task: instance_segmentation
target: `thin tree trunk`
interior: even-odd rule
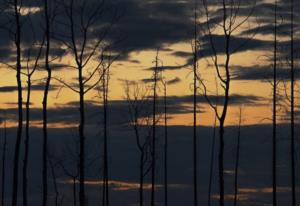
[[[103,149],[104,155],[104,159],[103,178],[103,203],[102,201],[103,206],[109,206],[109,193],[108,174],[108,144],[107,139],[108,141],[107,130],[107,107],[108,101],[107,103],[108,97],[108,91],[109,71],[104,71],[103,78],[103,118],[104,124],[103,122],[104,136],[104,151]]]
[[[5,190],[5,186],[6,170],[6,155],[7,139],[7,135],[6,120],[6,116],[5,114],[4,121],[4,138],[3,143],[2,160],[2,170],[1,181],[2,179],[1,184],[1,205],[4,206]]]
[[[273,130],[272,149],[272,186],[273,190],[272,194],[273,198],[273,206],[277,206],[277,179],[276,181],[277,173],[276,167],[277,155],[277,125],[276,121],[277,113],[276,109],[277,97],[277,0],[275,0],[274,11],[275,11],[274,16],[274,53],[273,78]]]
[[[194,17],[194,43],[193,72],[194,76],[193,89],[193,176],[194,202],[194,206],[198,206],[198,188],[197,184],[198,180],[197,167],[197,121],[197,66],[198,56],[197,51],[198,53],[197,46],[197,4],[195,0]]]
[[[52,72],[49,65],[49,61],[50,41],[50,26],[49,22],[48,5],[48,0],[44,0],[44,13],[45,17],[46,33],[45,31],[46,37],[46,41],[45,62],[45,68],[47,72],[47,76],[46,83],[44,91],[43,104],[43,158],[43,164],[42,168],[43,174],[42,180],[43,178],[43,188],[42,201],[42,205],[45,206],[47,205],[48,185],[48,169],[47,165],[48,161],[48,130],[47,126],[48,122],[48,115],[47,110],[48,96],[51,80]]]
[[[223,175],[224,167],[224,161],[223,163],[224,157],[224,122],[220,122],[219,135],[220,146],[219,151],[219,157],[218,155],[219,163],[219,186],[220,192],[219,190],[220,196],[220,206],[224,206],[224,173]]]
[[[291,37],[290,42],[291,40],[291,74],[291,176],[292,202],[292,206],[296,206],[296,178],[295,173],[296,175],[295,162],[295,130],[294,111],[294,92],[295,84],[294,57],[294,0],[291,0],[290,5],[291,3]]]
[[[30,106],[31,88],[31,78],[29,74],[28,73],[27,84],[27,90],[26,109],[26,123],[25,130],[24,151],[23,170],[21,171],[23,171],[22,175],[23,179],[22,190],[23,188],[23,206],[27,206],[28,204],[28,165],[29,149],[30,133],[29,135],[30,119]]]
[[[212,188],[213,172],[214,165],[215,153],[215,146],[216,130],[216,125],[217,117],[215,116],[214,124],[213,135],[211,150],[210,163],[210,169],[208,192],[208,206],[211,206],[211,198]]]
[[[80,122],[79,129],[80,145],[80,149],[79,160],[80,158],[79,167],[79,196],[80,206],[85,206],[85,134],[84,136],[85,128],[85,115],[84,96],[84,89],[82,69],[81,66],[78,70],[79,79],[79,87],[80,93],[79,91],[80,105],[80,109],[79,107],[80,113]]]
[[[154,74],[153,94],[153,98],[152,125],[152,158],[151,177],[151,206],[154,206],[155,204],[155,180],[156,174],[155,176],[156,166],[156,105],[157,91],[156,93],[157,88],[158,64],[158,50],[157,53],[156,58],[155,62],[156,62]]]
[[[19,4],[18,0],[14,0],[14,11],[16,27],[15,41],[16,51],[16,75],[18,91],[18,120],[17,133],[15,146],[14,155],[13,176],[12,197],[12,206],[17,206],[18,195],[19,173],[19,169],[20,149],[22,136],[23,122],[23,109],[22,102],[23,104],[22,92],[21,71],[22,67],[21,66],[21,28],[20,21]]]
[[[237,206],[238,192],[238,180],[239,170],[240,154],[240,142],[241,132],[242,116],[242,109],[240,108],[239,118],[238,133],[237,139],[236,152],[236,156],[235,169],[234,186],[235,191],[234,194],[234,206]]]
[[[164,196],[165,196],[164,200],[165,206],[168,206],[168,128],[167,111],[167,81],[164,86],[164,134],[165,138],[164,151],[164,187]]]

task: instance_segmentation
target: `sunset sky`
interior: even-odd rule
[[[48,162],[41,158],[43,154],[49,158],[49,201],[54,203],[55,183],[58,184],[61,201],[66,197],[62,205],[71,206],[73,193],[71,185],[85,184],[90,206],[100,202],[99,188],[103,188],[102,176],[104,162],[107,157],[109,172],[107,183],[111,192],[112,206],[137,206],[138,202],[140,150],[146,151],[145,168],[157,159],[157,181],[155,185],[158,206],[163,205],[163,167],[165,143],[163,137],[168,131],[170,140],[169,165],[170,206],[193,205],[193,168],[199,173],[199,205],[206,205],[209,174],[212,179],[212,206],[216,205],[219,200],[219,180],[217,151],[220,146],[217,130],[221,124],[204,95],[206,87],[208,97],[220,113],[223,109],[224,91],[213,60],[216,56],[221,78],[225,76],[226,48],[224,30],[221,26],[223,18],[222,0],[104,0],[101,5],[99,0],[49,0],[50,38],[50,65],[52,76],[48,104],[49,153],[43,153],[43,117],[42,104],[47,74],[45,67],[45,24],[43,0],[17,0],[21,22],[21,52],[23,108],[23,127],[26,123],[25,107],[27,91],[27,72],[37,65],[31,79],[30,120],[28,130],[29,145],[28,182],[30,206],[40,205],[42,182],[42,165]],[[228,111],[225,121],[224,171],[225,181],[225,199],[232,202],[236,159],[237,137],[241,138],[240,155],[239,191],[238,200],[241,206],[270,206],[272,191],[271,166],[276,167],[278,182],[278,202],[284,205],[290,202],[290,153],[290,56],[291,52],[290,37],[290,0],[278,0],[277,41],[277,74],[278,78],[277,109],[277,163],[272,165],[272,136],[272,119],[274,43],[274,0],[226,0],[228,9],[231,2],[239,2],[231,12],[236,11],[228,51],[230,55],[229,70],[231,78]],[[7,176],[5,202],[11,201],[12,176],[15,139],[18,127],[18,90],[16,76],[16,46],[14,42],[16,25],[11,0],[0,0],[0,158],[7,150]],[[300,19],[300,1],[294,0],[294,26],[295,88],[295,135],[299,134],[299,103]],[[137,123],[146,146],[140,149],[130,114],[130,103],[126,97],[126,89],[137,84],[146,97],[145,111],[140,111]],[[85,131],[80,134],[80,109],[78,89],[78,60],[83,58],[83,81],[88,81],[84,89],[89,91],[85,96]],[[193,71],[195,20],[197,37],[197,73],[205,86],[197,81],[197,125],[193,128]],[[153,78],[156,68],[159,72],[157,92],[156,118],[151,126],[153,91]],[[103,103],[103,79],[98,80],[105,68],[109,68],[108,100],[107,109]],[[164,87],[163,82],[167,82],[167,121],[168,127],[164,127],[163,114]],[[145,202],[150,200],[150,176],[147,172],[144,178]],[[86,159],[86,181],[80,182],[78,164]],[[20,136],[20,167],[24,156],[25,128]],[[157,140],[157,153],[150,157],[154,149],[149,137]],[[82,138],[87,152],[83,159],[79,159],[81,150]],[[72,14],[68,13],[70,2],[74,3]],[[207,17],[202,2],[208,2]],[[108,154],[103,154],[103,145],[108,145]],[[3,146],[3,137],[7,138],[7,147]],[[72,44],[76,44],[78,51],[71,50]],[[199,157],[197,165],[192,161],[195,156]],[[74,55],[83,52],[76,62]],[[152,129],[157,127],[157,134],[155,138]],[[87,33],[86,40],[82,32],[86,29]],[[84,26],[85,22],[89,25],[88,30]],[[70,14],[75,19],[69,21]],[[86,45],[84,49],[78,49],[82,45]],[[137,105],[142,105],[143,101],[138,101]],[[297,194],[299,198],[299,188],[297,184]],[[73,31],[75,39],[70,38]],[[36,61],[40,49],[40,58]],[[159,118],[158,125],[153,124]],[[297,163],[296,172],[300,171]],[[298,141],[295,148],[299,150]]]
[[[191,84],[192,80],[192,64],[193,10],[193,2],[185,1],[145,1],[125,0],[118,3],[119,9],[123,13],[113,29],[115,37],[121,39],[117,46],[117,51],[121,52],[118,60],[112,64],[109,94],[110,101],[124,101],[124,80],[140,82],[151,77],[156,53],[159,48],[159,58],[163,65],[163,75],[166,80],[174,80],[168,87],[168,95],[171,103],[181,107],[185,112],[172,111],[170,125],[192,125],[192,117],[189,111],[191,101],[183,98],[192,94]],[[233,54],[230,65],[233,79],[231,89],[232,100],[226,125],[236,125],[238,108],[242,106],[245,113],[244,124],[257,124],[268,123],[271,116],[270,100],[272,92],[272,86],[269,80],[272,76],[272,44],[273,39],[272,30],[272,8],[269,1],[258,0],[255,12],[246,25],[236,31],[233,38],[232,50],[248,38],[248,42],[238,51]],[[0,81],[1,108],[15,108],[16,99],[15,71],[2,64],[1,77],[6,81]],[[75,82],[77,73],[74,69],[65,67],[60,65],[74,65],[74,59],[66,52],[64,47],[55,43],[54,47],[55,51],[62,54],[59,59],[55,60],[54,71],[54,76],[63,80],[68,83]],[[50,107],[54,109],[77,100],[77,94],[67,88],[61,89],[61,84],[53,79],[49,103]],[[211,95],[216,95],[215,70],[208,54],[204,54],[199,60],[198,64],[200,74],[207,85]],[[32,99],[32,108],[41,108],[43,85],[43,79],[46,73],[42,71],[38,71],[33,75],[34,83]],[[199,125],[212,125],[214,117],[212,111],[207,104],[204,98],[200,97],[199,106],[201,113],[199,117]],[[5,34],[0,43],[5,63],[13,64],[13,45]],[[288,20],[283,20],[280,24],[280,40],[282,56],[286,55],[288,44],[288,34],[285,30],[288,26]],[[41,11],[38,6],[30,5],[24,7],[22,12],[24,16],[29,15],[38,16]],[[286,82],[289,76],[286,60],[281,60],[278,75]],[[204,36],[200,46],[200,52],[209,52],[209,41]],[[216,46],[221,48],[219,56],[222,64],[222,36],[216,36]],[[88,99],[100,104],[100,99],[97,99],[97,92],[90,92]],[[23,42],[28,45],[32,38],[25,28]],[[250,11],[252,4],[243,6],[246,16]],[[222,35],[222,30],[218,27],[213,32],[217,35]],[[199,24],[203,26],[205,18],[199,17]],[[94,60],[87,66],[91,68],[98,62]],[[282,15],[288,15],[288,11],[282,8]],[[24,75],[22,84],[26,85],[26,80]],[[34,18],[34,24],[40,21]],[[200,88],[199,97],[203,93]],[[286,112],[283,107],[282,114]],[[282,7],[286,6],[282,1]],[[295,31],[298,35],[298,27]],[[162,89],[159,95],[163,95]],[[244,18],[240,16],[240,21]],[[279,85],[283,88],[283,84]]]

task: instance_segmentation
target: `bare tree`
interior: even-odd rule
[[[51,17],[49,13],[49,9],[48,0],[44,0],[44,7],[45,29],[45,41],[46,39],[45,46],[45,69],[47,72],[46,82],[43,97],[42,108],[43,106],[43,156],[42,154],[43,162],[42,170],[43,172],[43,178],[42,176],[43,182],[42,204],[44,206],[48,205],[47,204],[48,186],[48,131],[47,125],[48,123],[48,114],[47,110],[48,104],[48,95],[51,82],[52,72],[50,65],[49,57],[50,51],[50,31],[51,33],[50,26],[50,21]]]
[[[277,168],[276,170],[277,162],[277,112],[277,87],[278,83],[277,76],[277,10],[278,5],[277,0],[275,0],[274,5],[274,42],[273,71],[273,116],[272,120],[273,126],[272,149],[272,186],[273,190],[272,194],[273,200],[273,206],[277,206]]]
[[[144,205],[144,179],[146,175],[150,172],[151,165],[149,165],[149,151],[151,144],[151,120],[149,114],[148,108],[149,106],[148,89],[141,86],[136,83],[131,84],[130,82],[126,81],[125,90],[126,99],[128,104],[129,109],[130,123],[134,131],[136,142],[139,152],[139,205],[142,206]]]
[[[18,193],[19,177],[19,168],[20,150],[22,137],[23,123],[23,102],[22,87],[21,74],[22,70],[21,59],[21,27],[20,12],[22,8],[21,4],[22,5],[20,0],[14,0],[9,2],[9,5],[11,5],[14,11],[14,18],[15,28],[13,32],[14,34],[14,42],[16,49],[16,74],[18,93],[18,120],[17,133],[15,147],[14,151],[13,174],[12,199],[12,206],[17,206]]]
[[[290,20],[291,31],[290,35],[290,50],[290,59],[291,57],[290,64],[290,72],[291,78],[290,76],[291,85],[290,104],[291,124],[291,173],[292,203],[293,204],[291,205],[296,206],[296,180],[295,173],[296,175],[295,162],[295,117],[294,113],[295,101],[294,103],[295,95],[295,81],[294,60],[294,0],[290,0],[290,10],[291,8],[290,15],[291,15]]]
[[[26,67],[27,73],[24,73],[27,78],[27,94],[25,106],[26,116],[25,130],[24,149],[24,155],[22,173],[23,183],[22,181],[23,201],[23,205],[26,206],[28,205],[28,165],[29,155],[30,129],[30,125],[31,121],[30,116],[31,107],[30,109],[31,99],[32,77],[37,69],[42,52],[44,44],[44,40],[43,39],[39,42],[35,42],[37,41],[35,39],[31,47],[27,49],[27,60]],[[32,54],[32,50],[34,50],[35,49],[39,50],[38,51],[37,53],[33,58]],[[35,34],[34,30],[32,30],[32,33]],[[33,60],[33,64],[31,63]],[[21,73],[24,74],[23,72]]]
[[[193,176],[194,202],[194,206],[198,206],[198,179],[197,164],[198,160],[197,155],[197,97],[198,87],[197,82],[198,76],[197,78],[198,72],[198,43],[199,39],[198,30],[197,23],[198,25],[198,15],[197,11],[198,7],[197,0],[195,0],[194,11],[194,30],[193,51]]]
[[[86,197],[84,184],[85,180],[85,141],[86,143],[85,130],[86,121],[85,112],[85,95],[97,86],[105,74],[105,72],[101,72],[98,76],[100,70],[105,71],[109,68],[112,62],[106,64],[105,52],[110,44],[111,43],[105,40],[115,22],[118,18],[116,10],[112,9],[112,13],[113,13],[111,21],[99,30],[96,29],[96,24],[98,24],[101,17],[106,9],[103,1],[98,2],[92,6],[88,6],[87,1],[82,0],[74,2],[74,0],[66,0],[63,2],[64,16],[63,18],[67,18],[68,22],[58,22],[64,29],[67,28],[67,30],[55,35],[69,50],[75,62],[75,66],[69,66],[72,68],[76,69],[78,74],[77,88],[58,78],[54,78],[70,89],[78,94],[79,100],[79,110],[80,116],[78,132],[79,132],[80,145],[79,164],[79,198],[80,206],[84,206]],[[98,62],[92,66],[90,63],[94,60]],[[93,68],[88,70],[90,66]]]
[[[151,155],[152,159],[151,176],[151,206],[154,206],[155,204],[155,189],[156,171],[156,133],[157,119],[156,114],[157,116],[157,89],[159,77],[159,68],[158,70],[159,63],[159,59],[158,54],[159,56],[159,50],[157,50],[155,61],[155,67],[153,71],[153,94],[152,117],[152,148]]]
[[[162,82],[164,90],[164,202],[165,206],[169,205],[168,204],[168,110],[167,110],[168,108],[167,103],[168,105],[167,98],[167,87],[168,81],[164,80],[162,80]]]
[[[243,17],[240,18],[239,16],[241,12],[241,0],[232,0],[228,1],[224,0],[213,4],[213,7],[218,9],[217,12],[220,12],[220,22],[212,23],[216,21],[211,21],[210,12],[210,4],[208,4],[206,0],[202,0],[206,19],[206,26],[207,34],[212,52],[211,59],[215,68],[217,75],[218,80],[220,83],[223,90],[223,101],[222,106],[220,110],[213,104],[211,100],[208,96],[206,87],[202,80],[198,77],[199,80],[204,89],[204,95],[210,105],[214,111],[217,117],[219,124],[219,152],[218,156],[219,166],[219,180],[220,206],[224,206],[224,139],[225,125],[229,103],[230,96],[231,70],[231,59],[232,55],[248,42],[248,37],[240,46],[239,44],[236,48],[232,48],[232,38],[235,32],[243,26],[247,22],[248,22],[253,13],[256,2],[251,7],[248,15],[242,14]],[[225,57],[223,62],[219,57],[219,53],[216,47],[216,43],[214,39],[214,34],[213,32],[217,29],[213,27],[218,27],[221,29],[224,40],[224,46],[223,48]]]
[[[110,75],[109,71],[109,67],[108,69],[103,71],[102,87],[103,103],[103,133],[104,131],[103,138],[104,142],[103,143],[103,179],[102,177],[103,182],[103,186],[102,203],[103,206],[108,206],[109,204],[109,190],[108,163],[108,115],[108,101],[109,81]]]

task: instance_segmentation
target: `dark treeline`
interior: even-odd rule
[[[99,204],[103,206],[113,205],[114,198],[112,185],[116,184],[112,176],[115,172],[111,167],[110,120],[113,103],[110,99],[110,94],[115,88],[110,79],[114,74],[113,66],[133,49],[123,47],[127,34],[119,30],[128,9],[120,2],[88,0],[33,0],[1,0],[0,15],[1,38],[9,41],[10,56],[1,53],[1,68],[15,72],[17,98],[17,111],[15,123],[12,127],[16,131],[13,151],[8,151],[7,127],[11,117],[4,111],[0,121],[3,127],[0,144],[1,152],[1,206],[60,205],[86,206]],[[272,117],[266,117],[272,120],[272,136],[267,139],[271,142],[269,166],[272,176],[270,185],[272,196],[268,203],[274,205],[278,205],[279,182],[278,161],[279,145],[278,130],[281,102],[287,102],[289,115],[290,133],[289,139],[290,179],[291,206],[297,206],[297,162],[296,111],[297,85],[295,49],[296,26],[295,2],[291,0],[285,2],[277,0],[267,3],[258,1],[224,0],[212,2],[205,0],[192,0],[189,4],[192,23],[188,31],[191,47],[188,66],[192,69],[190,87],[191,97],[189,113],[192,119],[190,154],[190,168],[192,175],[190,185],[192,196],[191,204],[195,206],[202,205],[200,198],[204,195],[208,206],[215,205],[246,205],[240,195],[240,175],[244,172],[241,167],[243,148],[243,120],[247,118],[242,110],[244,106],[242,101],[237,104],[240,109],[236,126],[237,134],[234,138],[234,157],[229,161],[234,165],[233,176],[229,178],[226,160],[229,110],[233,99],[232,94],[233,86],[232,81],[236,78],[234,56],[241,51],[247,51],[247,45],[259,35],[259,28],[264,20],[272,29],[271,34],[273,39],[268,42],[273,54],[266,52],[272,69],[272,76],[269,80],[272,87]],[[117,119],[123,119],[132,132],[135,142],[133,146],[137,152],[137,206],[171,205],[172,180],[174,171],[170,170],[172,139],[169,122],[174,106],[169,99],[169,85],[176,84],[177,78],[173,79],[168,76],[161,53],[165,50],[158,48],[152,62],[151,77],[141,80],[123,80],[124,103],[126,108],[126,118],[119,114]],[[73,126],[72,143],[67,143],[64,152],[69,153],[59,156],[54,146],[50,145],[49,122],[50,100],[49,95],[54,89],[58,99],[63,88],[68,89],[79,100],[67,106],[77,108],[77,118]],[[32,117],[35,110],[32,106],[34,85],[41,87],[41,139],[40,143],[41,159],[40,172],[40,203],[32,203],[31,190],[35,183],[28,181],[31,169],[30,157],[32,150],[30,143],[34,137],[31,128],[37,128]],[[201,162],[200,140],[206,135],[200,132],[200,126],[207,120],[199,118],[205,105],[209,105],[214,121],[212,126],[211,145],[207,162]],[[88,148],[91,139],[88,109],[91,104],[96,105],[101,117],[94,122],[98,131],[94,131],[101,145],[92,143],[98,154],[94,156]],[[101,199],[100,203],[91,202],[91,194],[87,188],[92,180],[91,174],[98,177],[99,187],[97,194]],[[289,50],[288,54],[281,51],[280,25],[288,21],[288,30],[285,35]],[[72,198],[70,202],[65,201],[60,186],[69,180],[72,188],[70,194]],[[289,66],[289,78],[281,80],[278,74],[282,62]],[[271,14],[267,18],[259,21],[260,13],[258,7],[266,4]],[[201,169],[207,165],[209,172],[208,185],[199,185],[204,182]],[[201,63],[207,61],[215,78],[205,79],[205,65]],[[7,186],[7,164],[12,165],[11,186]],[[63,73],[62,68],[76,73],[76,77],[71,79]],[[286,3],[289,7],[288,17],[281,14]],[[163,201],[159,202],[160,198],[159,189],[163,188]],[[286,96],[280,95],[282,81]],[[231,198],[229,190],[233,184],[234,191]],[[14,158],[8,159],[8,153],[12,153]],[[211,83],[216,86],[215,90],[210,88]],[[252,31],[243,35],[243,30]],[[202,188],[207,188],[204,194]]]

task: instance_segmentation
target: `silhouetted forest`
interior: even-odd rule
[[[0,184],[0,206],[51,206],[90,206],[94,205],[111,206],[153,206],[212,205],[227,206],[300,205],[299,179],[297,175],[299,170],[299,88],[300,2],[292,0],[76,0],[0,0]]]

